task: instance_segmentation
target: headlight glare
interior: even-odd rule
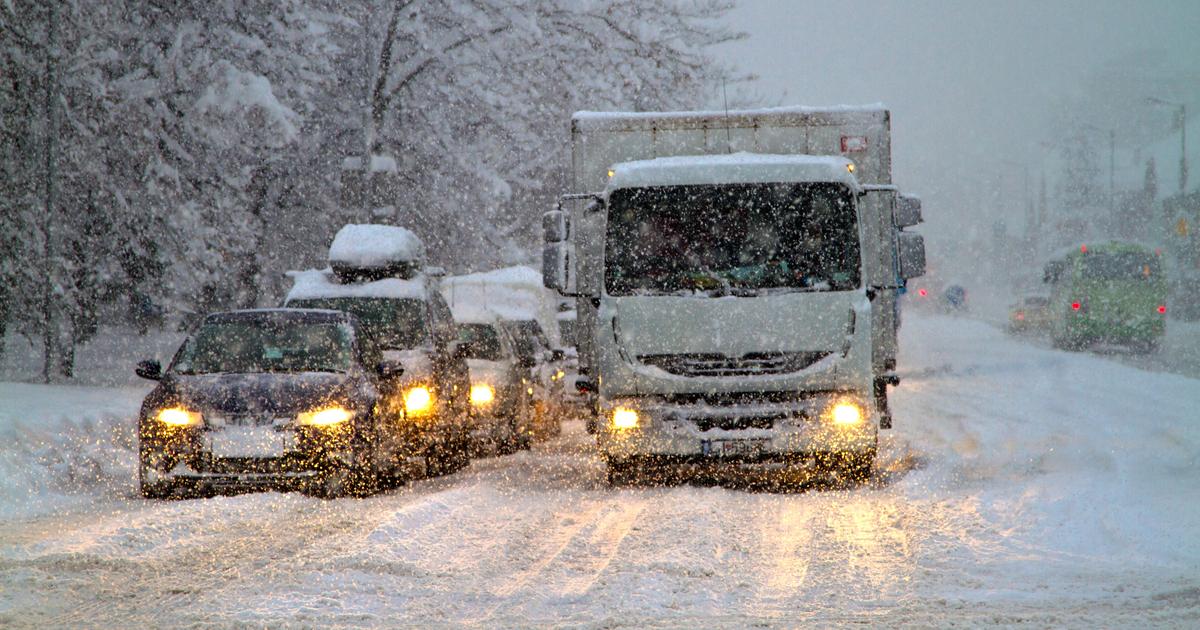
[[[637,411],[627,408],[618,408],[613,411],[612,418],[612,423],[614,428],[620,430],[627,430],[637,428],[640,419]]]
[[[160,410],[156,417],[158,421],[168,425],[177,427],[199,425],[202,421],[201,414],[187,410],[181,407],[173,407]]]
[[[852,402],[839,402],[834,405],[830,412],[830,416],[834,424],[840,426],[852,426],[861,423],[863,419],[863,412],[859,405]]]
[[[478,406],[483,406],[491,404],[495,398],[495,393],[494,389],[491,385],[484,383],[473,384],[470,390],[470,400],[473,405]]]
[[[339,406],[335,406],[313,411],[300,413],[297,417],[297,422],[302,425],[315,426],[330,426],[342,423],[351,419],[355,413]]]
[[[407,390],[404,394],[404,403],[406,412],[410,415],[423,415],[431,411],[433,407],[433,397],[431,391],[426,386],[416,386]]]

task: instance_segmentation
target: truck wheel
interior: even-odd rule
[[[877,451],[876,447],[864,452],[842,452],[835,455],[834,470],[840,480],[851,483],[860,484],[868,481],[872,478]]]
[[[606,469],[606,478],[609,485],[615,487],[630,486],[634,485],[640,480],[641,474],[640,466],[638,466],[636,461],[630,460],[622,460],[608,459]]]

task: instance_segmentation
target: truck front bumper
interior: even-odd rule
[[[868,453],[876,448],[880,416],[867,395],[828,394],[789,402],[726,407],[697,404],[669,404],[650,401],[621,400],[607,406],[598,421],[597,441],[601,450],[609,460],[621,461],[651,457],[657,460],[729,462],[786,462],[834,453]],[[850,405],[858,411],[857,421],[849,422],[848,411],[835,418],[834,409],[840,405]],[[613,421],[619,411],[631,411],[637,414],[637,426],[628,426],[630,417],[625,413],[624,422]]]

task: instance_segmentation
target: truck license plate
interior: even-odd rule
[[[763,453],[769,440],[765,439],[726,439],[722,440],[701,440],[702,455],[716,457],[725,457],[734,456],[738,457],[757,456]]]

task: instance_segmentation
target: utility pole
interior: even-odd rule
[[[56,118],[58,93],[57,56],[58,2],[49,2],[48,7],[45,78],[46,82],[45,125],[44,149],[45,153],[45,195],[41,229],[43,240],[43,269],[42,304],[43,362],[42,377],[44,382],[49,383],[58,341],[58,331],[54,321],[54,277],[57,266],[53,264],[54,251],[53,232],[55,223],[57,148],[56,142],[57,130]]]
[[[1179,190],[1181,193],[1186,192],[1186,188],[1188,175],[1188,169],[1186,147],[1186,126],[1187,122],[1186,107],[1186,103],[1178,103],[1154,97],[1147,97],[1147,102],[1159,105],[1178,108],[1178,114],[1181,137],[1181,151],[1179,167]]]

